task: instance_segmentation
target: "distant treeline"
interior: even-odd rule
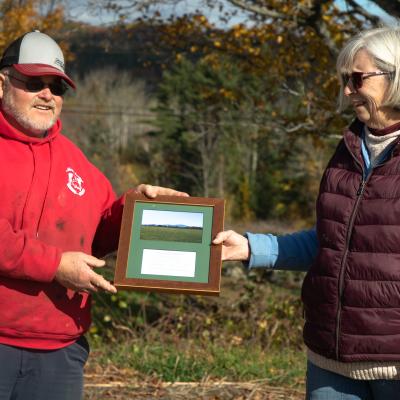
[[[180,224],[176,225],[172,225],[168,224],[169,225],[159,224],[142,224],[142,226],[147,226],[160,227],[171,228],[188,229],[197,229],[202,230],[203,228],[201,227],[184,225]]]

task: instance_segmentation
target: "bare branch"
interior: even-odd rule
[[[228,0],[231,4],[242,9],[243,10],[248,11],[267,18],[272,18],[289,21],[293,21],[296,26],[311,26],[322,39],[328,48],[332,56],[336,56],[338,52],[337,46],[333,40],[325,22],[322,17],[322,5],[328,2],[330,0],[316,0],[310,1],[308,7],[303,6],[299,9],[300,15],[283,14],[265,7],[257,5],[245,0]]]
[[[320,37],[321,37],[328,48],[332,56],[336,57],[338,50],[337,46],[333,40],[325,22],[323,18],[323,12],[322,8],[323,4],[327,3],[330,0],[315,0],[310,3],[312,3],[311,7],[310,7],[312,11],[306,21],[306,23],[313,28]]]
[[[243,10],[255,13],[255,14],[260,15],[266,17],[288,20],[292,18],[290,16],[285,14],[279,13],[266,7],[259,6],[251,4],[250,4],[244,0],[229,0],[229,2]]]
[[[314,131],[316,128],[317,127],[313,124],[307,123],[300,123],[299,125],[293,126],[289,128],[284,128],[284,130],[288,133],[293,133],[300,130]]]
[[[383,22],[382,21],[378,16],[377,16],[370,13],[364,8],[359,5],[356,1],[352,0],[346,0],[346,4],[352,8],[352,11],[349,11],[353,14],[358,14],[365,18],[366,20],[370,21],[373,25],[377,25]]]
[[[303,94],[288,87],[289,86],[285,83],[284,82],[282,86],[283,90],[281,90],[297,97],[302,96],[303,96]]]
[[[400,17],[400,0],[370,0],[374,3],[383,9],[385,12],[393,17]]]

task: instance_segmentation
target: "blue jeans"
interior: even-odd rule
[[[81,400],[83,392],[83,368],[89,353],[89,347],[85,338],[81,337],[78,341],[62,349],[47,351],[19,348],[0,344],[0,400]]]
[[[343,376],[320,368],[308,361],[307,368],[306,391],[306,400],[400,400],[400,380],[357,380],[349,378]]]

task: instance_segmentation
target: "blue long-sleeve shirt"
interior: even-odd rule
[[[250,251],[250,256],[248,268],[270,268],[286,270],[303,271],[307,271],[315,258],[318,250],[318,243],[316,229],[311,229],[281,236],[277,236],[272,234],[254,234],[249,232],[245,233],[249,241]],[[368,177],[374,166],[370,162],[370,155],[363,137],[361,145],[361,149],[364,162],[364,178]],[[393,146],[389,146],[382,152],[375,165],[384,161],[388,155]]]
[[[246,235],[249,241],[250,249],[250,253],[249,268],[273,268],[287,270],[307,271],[315,257],[318,249],[317,237],[315,228],[313,229],[280,236],[276,236],[272,234],[259,234],[247,233]]]

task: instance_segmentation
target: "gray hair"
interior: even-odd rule
[[[0,70],[0,73],[4,75],[4,83],[3,90],[8,90],[10,86],[10,83],[9,74],[12,69],[12,67],[8,66],[4,67]]]
[[[341,78],[341,74],[346,73],[351,73],[353,66],[356,53],[362,49],[366,50],[371,57],[378,70],[391,73],[385,76],[388,80],[389,84],[383,105],[396,109],[400,109],[400,27],[382,27],[363,31],[352,38],[348,41],[338,55],[336,66],[338,78],[340,81],[341,86],[338,100],[339,104],[339,111],[343,111],[348,106],[349,102],[344,93],[345,86]]]
[[[12,68],[11,66],[6,66],[0,69],[0,73],[4,74],[9,72],[13,69]]]

